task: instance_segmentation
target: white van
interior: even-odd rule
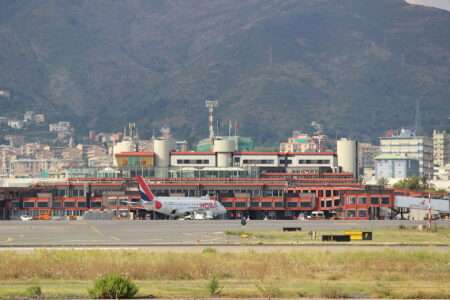
[[[324,219],[325,217],[325,216],[323,211],[313,211],[309,217],[308,215],[308,219]]]

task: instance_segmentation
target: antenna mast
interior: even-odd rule
[[[214,110],[218,105],[218,101],[216,100],[207,100],[206,102],[205,100],[205,105],[208,109],[208,115],[209,133],[209,137],[212,141],[214,138],[214,118],[213,116]]]

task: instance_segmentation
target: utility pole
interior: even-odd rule
[[[428,203],[428,230],[431,231],[432,227],[432,219],[431,202],[431,192],[429,192]]]

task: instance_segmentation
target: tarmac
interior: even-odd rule
[[[125,247],[160,247],[169,246],[190,247],[214,245],[224,247],[234,247],[239,246],[239,237],[225,234],[227,230],[235,231],[244,230],[249,232],[264,230],[281,231],[283,227],[301,227],[303,231],[316,231],[358,229],[371,231],[378,228],[395,227],[402,225],[409,226],[424,224],[426,222],[412,221],[346,221],[314,220],[296,221],[275,220],[261,221],[251,220],[246,226],[242,226],[239,220],[196,220],[192,221],[180,220],[149,220],[141,221],[137,220],[91,221],[82,220],[78,221],[0,221],[0,248],[28,247],[32,248],[47,247],[114,247],[118,248]],[[450,227],[450,221],[439,221],[438,226]],[[313,247],[313,244],[303,246]]]

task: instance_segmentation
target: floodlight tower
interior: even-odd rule
[[[209,132],[209,137],[212,141],[214,138],[214,120],[213,116],[214,110],[218,105],[218,101],[216,100],[207,100],[206,99],[205,104],[208,109],[208,114]]]

